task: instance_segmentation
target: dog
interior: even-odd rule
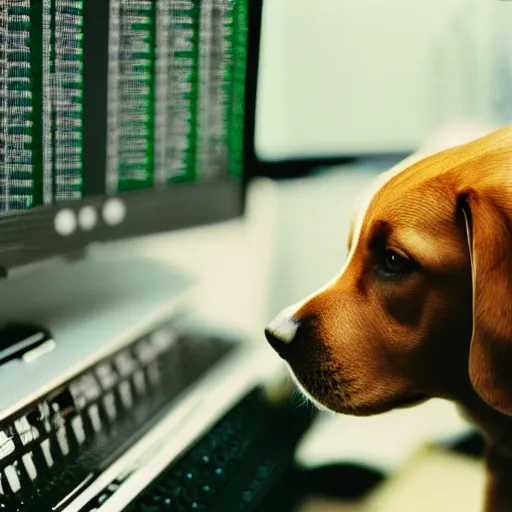
[[[284,310],[265,329],[267,341],[287,363],[299,388],[317,406],[339,413],[364,416],[382,413],[398,407],[409,407],[434,397],[453,400],[482,432],[486,442],[485,458],[488,471],[485,512],[512,512],[512,125],[475,139],[440,151],[419,152],[377,177],[351,224],[347,259],[339,275],[305,300]]]

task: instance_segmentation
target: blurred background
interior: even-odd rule
[[[511,80],[511,44],[509,34],[512,12],[507,1],[463,0],[437,0],[416,4],[401,0],[363,0],[357,3],[324,0],[314,3],[303,0],[283,0],[264,2],[263,14],[256,125],[256,147],[259,157],[264,160],[302,159],[403,153],[416,149],[428,134],[440,126],[462,120],[501,123],[509,122],[512,109],[509,99]]]

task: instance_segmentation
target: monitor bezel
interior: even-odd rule
[[[226,181],[216,183],[189,183],[177,184],[166,190],[156,189],[149,191],[126,192],[120,195],[108,196],[94,196],[77,201],[62,202],[57,206],[38,207],[18,214],[0,218],[0,274],[5,277],[14,269],[56,257],[78,253],[93,243],[99,243],[164,232],[205,224],[224,221],[241,215],[243,211],[243,198],[239,191],[242,187],[240,181]],[[64,235],[58,233],[55,228],[55,222],[59,212],[71,213],[75,219],[79,219],[80,211],[87,207],[92,207],[96,213],[97,223],[92,230],[83,230],[78,226],[72,233]],[[119,224],[110,225],[103,219],[103,210],[112,198],[118,198],[124,207],[125,217]]]

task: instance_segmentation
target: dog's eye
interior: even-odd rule
[[[383,252],[377,264],[377,268],[380,273],[388,277],[393,277],[405,274],[410,270],[411,262],[405,257],[390,249],[383,250]]]

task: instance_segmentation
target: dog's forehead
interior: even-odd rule
[[[390,180],[400,172],[404,172],[404,169],[394,170],[392,169],[382,173],[372,180],[368,186],[362,191],[356,201],[354,214],[353,215],[353,220],[354,226],[357,226],[363,222],[371,204],[377,195]]]
[[[416,153],[410,156],[387,171],[380,174],[368,185],[358,197],[351,218],[349,235],[351,249],[357,244],[366,217],[370,210],[374,210],[374,206],[382,206],[404,198],[412,187],[421,187],[426,182],[452,168],[465,165],[474,171],[470,162],[479,162],[482,157],[497,151],[505,151],[510,152],[512,141],[512,125],[490,133],[486,130],[457,128],[457,129],[443,133],[429,141]],[[413,180],[408,180],[410,175]],[[398,181],[392,179],[398,177]]]
[[[412,165],[422,159],[422,154],[415,154],[404,160],[390,169],[378,175],[365,187],[356,200],[350,224],[350,238],[352,242],[352,247],[354,247],[360,235],[365,218],[378,193],[382,190],[391,179],[411,168]]]
[[[422,204],[426,207],[435,206],[430,212],[442,213],[439,209],[442,203],[438,200],[440,196],[446,197],[447,188],[453,185],[449,172],[452,167],[451,156],[446,150],[435,155],[418,153],[404,160],[389,170],[378,175],[361,194],[356,204],[356,209],[351,222],[351,232],[352,246],[359,239],[364,226],[367,227],[372,218],[380,220],[390,220],[383,217],[392,212],[400,212],[404,213],[406,209],[414,207],[414,211],[419,214],[421,209],[417,208]],[[412,217],[408,216],[409,222]]]

